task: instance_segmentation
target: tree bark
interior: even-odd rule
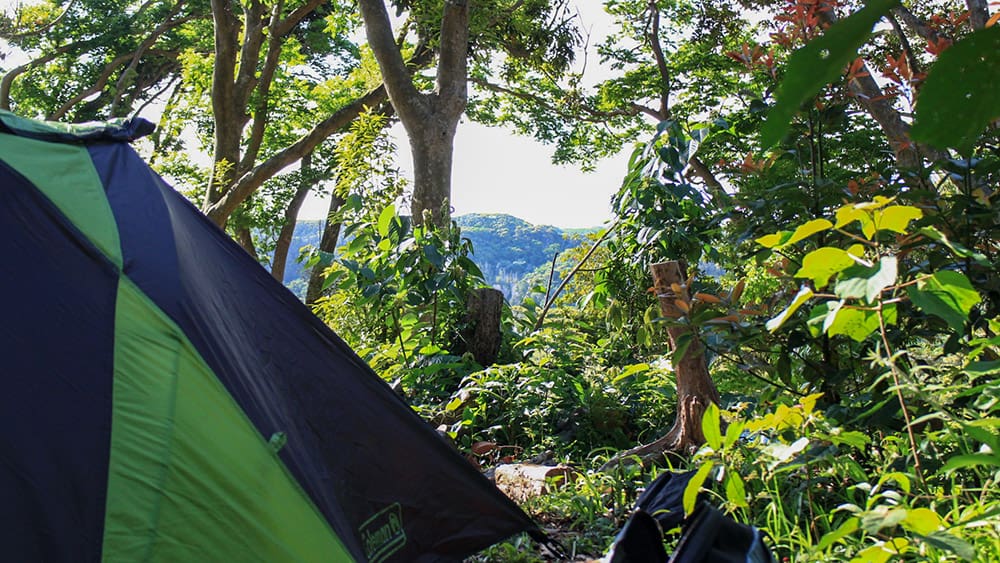
[[[504,298],[502,291],[492,288],[479,288],[470,293],[466,307],[466,328],[463,334],[468,350],[480,365],[486,367],[495,363],[500,349],[502,340],[501,323],[501,315]]]
[[[702,415],[710,402],[720,405],[721,399],[708,370],[705,349],[698,336],[690,327],[674,326],[667,329],[672,348],[676,350],[682,338],[691,337],[691,343],[678,363],[674,367],[677,385],[678,409],[674,425],[665,437],[668,449],[677,452],[690,452],[703,444],[705,440],[701,426]],[[674,304],[678,298],[686,298],[686,267],[682,262],[670,261],[650,265],[654,283],[654,292],[658,297],[662,316],[679,319],[684,313]],[[672,288],[675,284],[681,286],[685,295],[677,295]]]

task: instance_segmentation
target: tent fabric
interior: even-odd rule
[[[538,530],[528,517],[449,446],[327,327],[191,204],[156,175],[126,142],[152,129],[142,120],[77,127],[30,121],[0,111],[0,252],[7,260],[5,321],[0,335],[9,356],[0,411],[0,490],[16,490],[15,503],[0,503],[0,533],[13,560],[65,560],[456,561],[513,533]]]

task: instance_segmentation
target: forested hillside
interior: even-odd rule
[[[985,0],[407,0],[314,1],[37,0],[0,19],[0,107],[34,117],[65,121],[107,120],[155,110],[158,131],[134,146],[247,253],[302,294],[304,273],[294,259],[305,244],[318,248],[308,306],[465,458],[489,476],[499,467],[560,463],[559,479],[537,484],[518,504],[562,541],[574,560],[602,557],[633,512],[638,494],[666,470],[692,473],[679,513],[699,522],[700,499],[767,534],[778,562],[1000,561],[1000,19],[996,3]],[[451,229],[452,189],[450,176],[457,126],[467,119],[551,146],[553,162],[586,169],[605,156],[632,151],[606,225],[569,242],[557,228],[533,226],[505,214],[466,216]],[[540,563],[556,557],[524,534],[488,548],[478,560]],[[559,288],[545,299],[519,300],[513,280],[530,272],[540,284],[555,253]],[[295,223],[307,195],[329,193],[332,228],[321,238],[318,223]],[[414,176],[405,178],[390,128],[403,123]],[[602,26],[581,21],[581,13],[598,5]],[[672,535],[650,542],[671,552],[679,541]],[[23,64],[5,56],[9,45],[26,53]],[[287,438],[281,430],[271,438],[276,453]],[[510,293],[503,307],[490,284]]]
[[[579,244],[577,238],[570,237],[563,230],[550,226],[536,226],[513,216],[501,214],[470,214],[456,217],[456,222],[462,230],[462,234],[472,242],[474,252],[473,259],[482,271],[488,284],[502,291],[512,304],[517,304],[524,295],[524,289],[517,290],[518,283],[540,266],[550,263],[556,255]]]

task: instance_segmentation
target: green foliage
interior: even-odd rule
[[[761,131],[761,141],[764,146],[771,146],[779,140],[787,129],[789,121],[803,103],[812,97],[817,90],[838,77],[846,66],[855,58],[857,51],[869,36],[873,27],[900,0],[874,0],[854,14],[830,27],[819,39],[815,39],[796,51],[788,60],[786,72],[776,95],[777,103],[770,111]]]
[[[912,133],[914,139],[942,147],[955,147],[964,155],[969,155],[986,127],[1000,116],[1000,93],[990,85],[997,84],[1000,79],[1000,27],[994,26],[970,35],[943,53],[929,74],[921,93],[921,103],[917,110],[916,120]]]

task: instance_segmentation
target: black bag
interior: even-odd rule
[[[714,507],[701,495],[692,516],[685,520],[683,510],[683,493],[695,471],[684,473],[665,473],[659,476],[637,500],[637,508],[617,536],[606,559],[610,563],[773,563],[774,559],[764,540],[762,530],[738,522]],[[672,555],[668,558],[662,544],[663,534],[678,527],[682,527],[681,539]]]

